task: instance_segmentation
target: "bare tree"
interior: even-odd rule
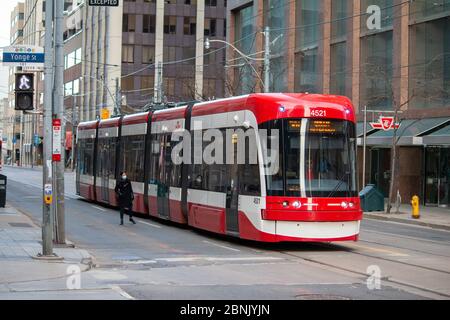
[[[400,103],[399,98],[400,94],[394,94],[399,91],[396,85],[400,81],[394,81],[399,77],[395,77],[393,71],[391,75],[388,71],[396,69],[384,69],[380,66],[385,65],[380,61],[372,61],[374,62],[364,64],[364,73],[366,81],[371,83],[373,87],[384,86],[384,90],[379,91],[375,90],[372,95],[367,97],[366,106],[376,106],[381,102],[392,101],[394,123],[401,122],[400,112],[403,107],[411,103],[416,98],[421,96],[430,99],[448,99],[450,95],[450,89],[446,87],[445,82],[437,86],[433,86],[432,92],[428,92],[423,89],[423,84],[428,80],[423,77],[415,78],[410,76],[410,81],[418,81],[404,101]],[[391,144],[391,157],[390,161],[391,165],[387,208],[385,213],[391,213],[392,203],[395,198],[395,181],[398,181],[399,176],[398,163],[398,143],[402,135],[397,133],[400,128],[402,133],[422,118],[416,118],[416,121],[411,121],[407,127],[397,128],[394,126]],[[446,55],[438,55],[422,66],[424,70],[434,63],[436,63],[438,58],[442,58]],[[437,74],[432,74],[426,78],[435,79],[443,78]],[[438,66],[434,69],[438,72],[442,73],[442,69]],[[402,66],[396,68],[399,69],[412,66]]]

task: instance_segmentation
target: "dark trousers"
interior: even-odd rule
[[[124,206],[120,206],[120,217],[121,221],[123,221],[123,217],[126,210],[127,211],[126,214],[128,214],[131,220],[133,216],[132,215],[132,210],[128,208],[127,208]]]

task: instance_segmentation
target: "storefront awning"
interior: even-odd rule
[[[450,121],[449,121],[446,126],[423,137],[422,138],[423,144],[426,145],[450,145]]]
[[[450,124],[450,118],[445,118],[410,119],[401,121],[400,127],[397,131],[398,142],[397,145],[402,146],[415,146],[426,145],[430,135],[435,134],[440,131],[445,127]],[[367,134],[366,141],[366,145],[373,146],[391,146],[394,130],[385,131],[383,130],[379,130],[373,131]],[[444,132],[434,138],[437,141],[442,141],[450,137]],[[362,139],[358,134],[358,145],[362,145]],[[450,144],[447,140],[446,144]]]

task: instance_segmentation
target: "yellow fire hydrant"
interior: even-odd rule
[[[411,202],[412,208],[412,218],[418,219],[419,217],[420,219],[419,206],[419,197],[416,195],[415,194],[412,198]]]

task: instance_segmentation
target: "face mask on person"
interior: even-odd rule
[[[127,179],[127,176],[126,175],[122,175],[122,179],[125,180]]]

